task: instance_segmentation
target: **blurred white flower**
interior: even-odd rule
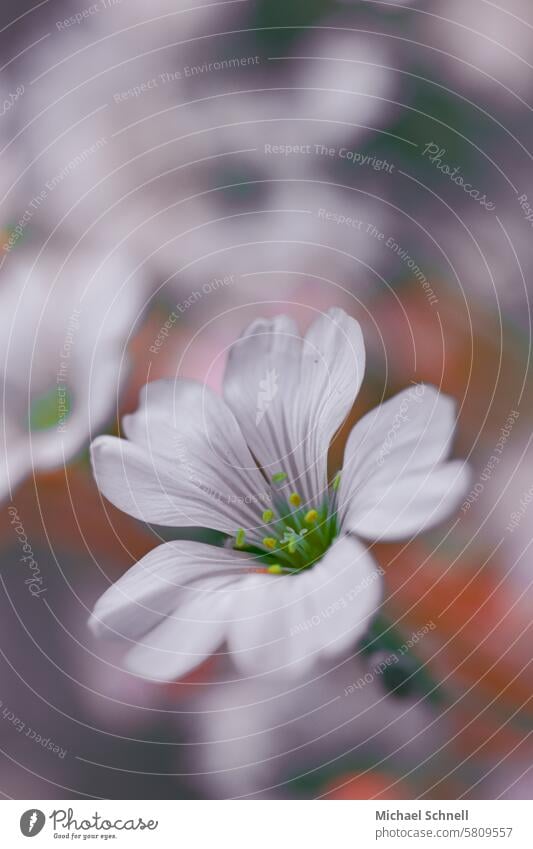
[[[403,6],[408,7],[417,1],[415,0],[342,0],[340,1],[348,5],[357,5],[361,7],[366,6],[378,12],[387,12],[387,6],[397,7],[398,6]]]
[[[531,48],[531,28],[533,24],[532,8],[529,0],[506,0],[505,4],[494,3],[489,0],[438,0],[429,16],[422,16],[418,22],[424,29],[424,41],[431,45],[436,67],[440,66],[445,84],[461,91],[465,86],[473,92],[486,92],[491,100],[503,102],[506,111],[523,108],[523,100],[512,96],[513,91],[522,97],[530,93],[533,77],[530,60]]]
[[[88,443],[113,413],[122,379],[127,371],[126,344],[143,307],[142,291],[125,260],[117,257],[102,263],[91,254],[76,252],[59,266],[46,255],[32,261],[22,246],[15,245],[5,261],[0,274],[0,371],[2,382],[0,497],[5,497],[31,472],[61,467]]]
[[[513,431],[520,431],[518,411],[513,411],[502,425],[500,435],[491,455],[482,469],[467,498],[463,510],[477,527],[486,527],[485,539],[498,548],[498,562],[500,570],[505,574],[500,595],[508,598],[510,609],[513,600],[519,602],[512,610],[514,620],[521,615],[529,618],[533,589],[533,572],[531,560],[531,548],[533,540],[533,531],[531,519],[533,515],[533,477],[532,473],[533,451],[530,444],[530,431],[521,434]]]
[[[338,278],[344,270],[353,281],[359,263],[372,267],[380,245],[352,222],[370,222],[382,230],[383,204],[374,194],[373,170],[350,164],[346,155],[386,119],[395,76],[386,69],[386,57],[355,34],[321,32],[297,42],[293,55],[270,63],[263,55],[257,68],[186,78],[184,70],[189,59],[179,25],[183,14],[164,17],[156,24],[139,25],[134,7],[124,5],[124,11],[94,16],[86,25],[69,28],[59,45],[43,42],[29,71],[36,81],[23,100],[25,129],[20,138],[29,165],[21,182],[23,203],[51,182],[47,206],[60,235],[89,236],[107,250],[120,243],[146,264],[146,274],[173,297],[180,297],[208,281],[232,272],[240,281],[227,295],[235,301],[254,287],[239,276],[248,272],[278,270],[306,271]],[[338,225],[323,217],[327,212],[350,223]],[[190,55],[195,57],[207,40],[200,39]],[[285,156],[279,148],[293,151]]]
[[[531,800],[533,792],[533,780],[531,758],[524,759],[519,750],[518,756],[513,757],[514,751],[509,754],[497,754],[489,761],[484,764],[486,772],[483,779],[472,785],[468,798],[479,799],[509,800]]]
[[[243,679],[236,676],[235,670],[228,670],[216,686],[203,689],[196,698],[189,716],[184,718],[186,738],[188,742],[187,762],[199,791],[212,798],[289,797],[294,793],[288,782],[297,778],[315,780],[322,770],[325,785],[328,772],[335,769],[340,775],[346,768],[346,761],[366,765],[377,759],[399,775],[438,755],[452,735],[445,715],[438,716],[428,703],[417,698],[398,699],[385,692],[381,681],[375,679],[354,692],[352,682],[368,672],[368,665],[360,655],[332,668],[331,663],[313,668],[308,677],[295,683],[270,676]]]
[[[3,79],[0,83],[0,241],[0,256],[2,256],[2,248],[9,230],[14,224],[16,205],[13,198],[12,186],[15,176],[20,168],[21,156],[20,146],[14,141],[16,112],[20,105],[20,100],[24,95],[24,87],[20,85],[5,85]]]
[[[516,197],[508,198],[502,192],[494,195],[497,211],[491,214],[474,204],[460,204],[455,215],[427,209],[423,220],[427,222],[427,234],[419,226],[413,227],[412,222],[403,222],[398,241],[416,260],[417,265],[422,269],[432,268],[432,277],[439,289],[447,287],[468,303],[470,310],[489,309],[495,314],[503,311],[527,332],[529,325],[529,294],[533,272],[533,262],[530,248],[532,231],[529,223],[517,214],[518,208]],[[525,174],[519,188],[532,197],[533,182]],[[390,263],[385,275],[393,273],[393,262],[398,260],[391,252]]]
[[[351,164],[350,156],[385,118],[395,79],[386,68],[386,57],[353,34],[322,34],[300,40],[292,55],[272,64],[276,71],[286,70],[283,74],[256,76],[257,86],[220,92],[194,100],[179,110],[184,127],[183,148],[189,165],[180,172],[182,199],[167,212],[160,210],[154,219],[169,236],[170,241],[157,254],[173,253],[164,266],[167,271],[179,256],[188,277],[199,282],[220,273],[220,269],[240,275],[252,271],[294,269],[303,272],[340,275],[342,269],[353,274],[359,263],[372,267],[380,245],[365,231],[368,223],[381,228],[385,206],[372,197],[371,172],[368,168],[368,192],[364,168]],[[155,244],[148,229],[138,232],[146,254]],[[167,284],[170,289],[183,286],[181,274]],[[170,239],[178,215],[180,226]]]
[[[220,23],[221,18],[233,8],[247,0],[195,0],[191,4],[191,0],[152,0],[148,7],[145,0],[129,0],[126,4],[117,4],[117,11],[122,21],[140,23],[146,28],[150,22],[157,22],[164,33],[179,33],[183,39],[195,32],[202,31],[205,26],[214,22]]]
[[[123,420],[127,441],[107,436],[98,438],[92,445],[93,468],[100,491],[116,506],[139,519],[161,525],[209,527],[229,535],[226,548],[178,540],[154,549],[103,595],[89,622],[96,634],[114,634],[130,642],[126,665],[137,674],[163,680],[182,676],[226,642],[238,667],[248,673],[275,671],[301,674],[315,661],[346,654],[365,631],[380,602],[381,584],[373,559],[360,540],[393,539],[410,536],[446,518],[463,494],[467,479],[466,467],[460,461],[446,462],[454,427],[454,403],[424,385],[405,391],[361,419],[348,438],[342,471],[328,485],[327,458],[330,442],[350,411],[363,379],[365,356],[363,339],[359,324],[337,308],[317,319],[303,339],[289,317],[255,321],[231,350],[224,381],[224,400],[203,385],[182,381],[147,384],[139,411]],[[278,390],[257,423],[258,398],[266,372],[279,374]]]

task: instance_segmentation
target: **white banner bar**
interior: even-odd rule
[[[308,849],[330,849],[336,845],[345,849],[366,849],[370,846],[383,847],[477,847],[531,847],[530,802],[465,802],[435,801],[382,803],[370,801],[172,801],[132,801],[5,801],[0,804],[2,847],[27,846],[29,839],[35,838],[35,847],[59,846],[69,841],[83,845],[190,847],[225,849],[272,849],[299,846]]]

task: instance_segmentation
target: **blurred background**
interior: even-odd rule
[[[2,374],[2,441],[0,455],[0,791],[5,798],[271,798],[386,799],[533,798],[532,733],[533,402],[530,375],[533,213],[533,8],[528,0],[342,0],[187,0],[50,0],[9,2],[0,10],[0,367]],[[361,322],[368,351],[367,375],[350,422],[412,382],[429,381],[457,399],[459,420],[455,451],[473,465],[472,490],[450,523],[408,545],[380,545],[375,552],[384,571],[386,640],[378,623],[371,647],[289,686],[267,677],[240,678],[229,658],[218,654],[188,678],[171,685],[149,683],[122,670],[121,656],[89,635],[87,618],[99,595],[145,553],[177,533],[139,523],[102,500],[91,475],[87,446],[98,433],[118,433],[120,416],[135,409],[140,387],[159,377],[199,379],[219,389],[227,348],[253,318],[287,312],[305,329],[318,313],[338,304]],[[408,644],[400,662],[377,675],[380,657]],[[210,540],[208,530],[193,528],[181,535]],[[341,457],[343,433],[333,447],[332,462]]]

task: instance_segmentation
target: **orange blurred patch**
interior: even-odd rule
[[[371,799],[398,800],[417,798],[412,789],[404,781],[383,773],[375,772],[367,772],[360,774],[355,773],[343,775],[326,784],[317,796],[330,800],[367,800]]]
[[[158,540],[138,522],[115,508],[101,496],[92,478],[88,464],[80,462],[53,473],[39,475],[20,486],[14,495],[14,503],[26,533],[34,548],[40,545],[47,548],[51,545],[59,551],[79,551],[85,554],[91,554],[97,559],[104,557],[109,566],[117,569],[117,576],[152,549]],[[5,545],[14,544],[14,536],[6,510],[0,513],[0,538]]]

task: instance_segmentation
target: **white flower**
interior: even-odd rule
[[[34,261],[27,255],[24,245],[17,245],[7,257],[0,274],[0,376],[2,383],[0,462],[0,498],[6,497],[31,472],[61,467],[84,447],[113,414],[122,379],[127,370],[126,343],[142,308],[142,290],[124,258],[116,256],[104,262],[102,256],[79,250],[56,264],[47,254]]]
[[[224,400],[205,386],[184,381],[147,384],[139,411],[123,420],[125,440],[107,436],[98,438],[92,445],[93,468],[100,491],[116,506],[135,517],[158,525],[210,527],[230,536],[225,548],[189,541],[170,541],[149,553],[99,599],[90,621],[95,634],[117,634],[129,643],[127,666],[138,674],[162,680],[180,677],[225,643],[240,669],[248,673],[272,671],[303,673],[317,658],[328,659],[348,652],[365,631],[380,602],[381,584],[376,566],[362,540],[407,538],[448,516],[464,493],[468,473],[461,461],[446,462],[454,427],[454,404],[429,386],[411,387],[361,419],[347,441],[343,470],[328,484],[327,460],[329,444],[350,410],[363,379],[365,353],[360,325],[337,308],[317,319],[302,339],[293,321],[285,316],[254,322],[232,349],[224,378]],[[257,423],[257,396],[266,371],[279,375],[277,395]]]

